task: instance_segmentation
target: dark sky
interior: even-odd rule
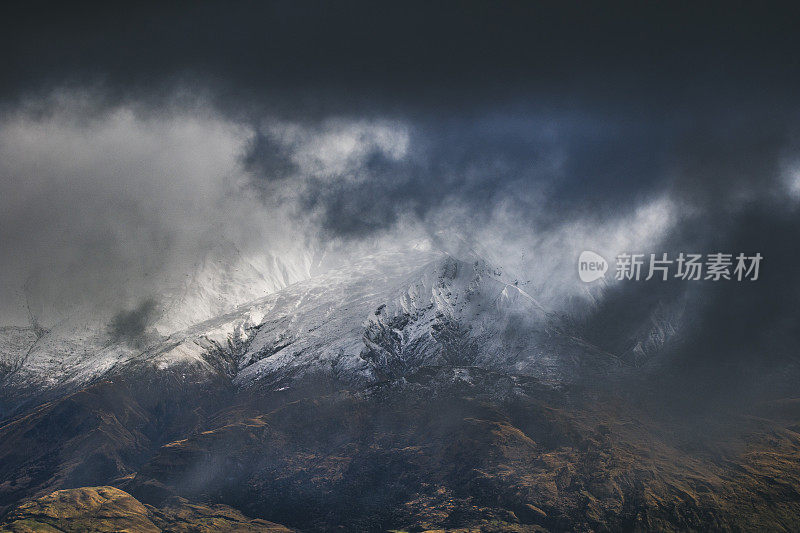
[[[407,111],[428,105],[461,111],[502,101],[542,99],[553,105],[613,104],[668,113],[687,108],[694,111],[701,102],[723,106],[771,99],[792,100],[798,81],[796,14],[783,6],[733,2],[705,3],[652,2],[608,3],[562,2],[286,2],[88,3],[7,3],[3,8],[2,56],[3,74],[2,91],[6,99],[61,83],[100,84],[113,96],[139,94],[157,97],[174,82],[199,83],[229,105],[245,102],[266,105],[273,99],[314,114],[344,110],[359,112]]]
[[[242,228],[257,225],[246,217],[220,217],[220,205],[237,214],[265,208],[269,236],[299,225],[318,239],[357,244],[414,226],[431,232],[450,228],[514,254],[517,269],[546,292],[559,294],[562,267],[582,245],[612,252],[618,244],[648,246],[647,251],[770,251],[759,288],[680,286],[670,298],[690,290],[695,300],[692,334],[708,360],[757,358],[765,330],[772,331],[770,352],[794,357],[798,282],[788,278],[797,257],[800,154],[797,150],[800,73],[798,10],[781,3],[697,2],[285,2],[95,3],[6,2],[0,10],[0,116],[3,134],[3,250],[4,290],[13,292],[21,279],[50,279],[50,284],[78,286],[91,302],[110,285],[124,286],[134,296],[156,277],[182,271],[205,244],[223,234],[253,243]],[[654,291],[626,289],[620,302],[650,306]],[[670,205],[666,233],[647,229],[661,219],[659,205]],[[217,180],[220,174],[240,176],[233,189]],[[184,254],[168,263],[163,251],[176,249]],[[746,338],[722,342],[733,329]],[[561,247],[565,257],[546,258]],[[124,299],[132,310],[138,296]]]
[[[201,95],[221,112],[237,121],[257,123],[263,115],[299,121],[321,121],[332,116],[393,118],[409,122],[416,127],[415,150],[428,150],[423,160],[392,168],[377,155],[370,164],[378,177],[364,190],[314,191],[308,201],[313,207],[330,199],[328,222],[334,232],[355,233],[381,226],[347,219],[348,210],[338,196],[421,195],[404,199],[403,206],[423,213],[451,191],[483,198],[496,192],[543,154],[524,119],[546,117],[557,124],[559,142],[571,153],[556,193],[560,211],[575,193],[591,196],[608,195],[615,206],[620,187],[624,197],[661,178],[656,167],[667,167],[698,142],[752,145],[747,136],[772,135],[773,151],[793,132],[800,75],[795,12],[750,3],[582,2],[236,2],[144,3],[120,4],[79,2],[74,4],[11,4],[3,8],[1,101],[13,108],[21,99],[62,87],[93,88],[93,107],[136,101],[157,110],[176,94]],[[491,166],[502,158],[505,175],[492,177],[492,183],[464,184],[464,166]],[[261,150],[262,165],[272,169],[278,152]],[[357,213],[369,206],[355,197]],[[720,185],[717,177],[709,177],[711,187]],[[491,114],[502,116],[485,125]]]

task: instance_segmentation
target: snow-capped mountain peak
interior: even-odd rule
[[[362,258],[342,267],[294,283],[214,317],[165,336],[153,331],[137,343],[112,342],[97,329],[73,330],[70,337],[62,330],[52,331],[41,338],[22,335],[3,377],[7,390],[56,390],[73,388],[102,377],[139,372],[164,373],[195,381],[223,379],[236,387],[283,388],[310,377],[364,385],[387,379],[402,378],[425,366],[472,366],[536,376],[553,382],[571,378],[580,364],[595,363],[598,356],[586,344],[559,334],[551,316],[528,292],[502,280],[500,271],[475,254],[467,261],[431,247],[417,247],[399,252],[385,252]]]

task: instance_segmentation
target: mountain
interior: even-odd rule
[[[325,391],[308,389],[298,396],[286,390],[266,395],[249,390],[230,395],[142,382],[99,382],[0,425],[0,524],[9,529],[21,521],[50,524],[62,530],[81,530],[80,524],[144,518],[167,531],[159,517],[168,517],[187,529],[205,517],[266,521],[305,531],[592,531],[794,530],[800,510],[800,481],[796,467],[800,457],[798,400],[768,403],[746,412],[719,414],[695,420],[703,431],[692,430],[680,418],[659,416],[601,389],[572,384],[556,389],[535,379],[467,367],[426,367],[405,377],[354,390]],[[116,504],[91,507],[85,494],[105,485],[120,490],[101,497],[126,502],[121,512]],[[207,530],[226,531],[226,525]]]
[[[8,410],[13,408],[13,398],[48,398],[71,391],[102,378],[147,373],[176,375],[185,380],[230,382],[236,388],[260,387],[272,390],[290,386],[294,380],[313,377],[363,385],[408,374],[426,366],[445,365],[473,366],[535,376],[554,383],[575,379],[584,366],[603,372],[619,364],[618,359],[560,331],[558,320],[520,287],[503,281],[498,270],[474,254],[465,261],[431,248],[371,255],[348,265],[293,284],[222,315],[167,335],[159,335],[160,322],[132,341],[109,338],[108,329],[90,325],[65,323],[37,338],[30,329],[7,330],[7,353],[4,357],[3,400]]]
[[[286,258],[264,251],[245,253],[231,242],[223,241],[206,251],[181,283],[171,286],[159,297],[160,313],[153,326],[160,335],[168,335],[206,320],[212,319],[229,312],[239,306],[280,290],[294,283],[310,278],[317,267],[321,254],[313,252],[296,252]]]
[[[45,328],[3,328],[0,333],[0,531],[38,530],[229,531],[593,531],[795,530],[800,516],[800,403],[793,396],[717,410],[694,404],[681,411],[656,400],[642,367],[666,364],[661,351],[681,333],[680,306],[652,306],[621,325],[613,312],[585,324],[549,310],[471,248],[444,251],[424,244],[408,250],[376,254],[294,281],[288,276],[269,293],[205,319],[214,309],[200,304],[224,286],[189,287],[172,310],[198,301],[197,321],[180,328],[159,314],[135,335],[114,336],[109,325],[73,320]]]

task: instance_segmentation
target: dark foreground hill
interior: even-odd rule
[[[658,415],[618,395],[587,386],[549,387],[532,378],[513,376],[473,368],[435,367],[360,390],[336,390],[321,383],[276,393],[162,389],[105,380],[0,425],[0,501],[5,531],[282,531],[275,523],[305,531],[532,531],[739,530],[790,531],[800,526],[800,399],[756,404],[748,411],[730,412],[689,420]]]

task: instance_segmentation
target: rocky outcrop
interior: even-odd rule
[[[217,533],[291,533],[291,529],[264,520],[250,519],[235,510],[223,505],[196,505],[183,500],[177,500],[167,507],[159,508],[143,504],[126,492],[110,486],[100,486],[60,490],[25,503],[13,510],[0,525],[0,532],[7,533],[102,533],[106,532],[153,533],[170,532]]]

